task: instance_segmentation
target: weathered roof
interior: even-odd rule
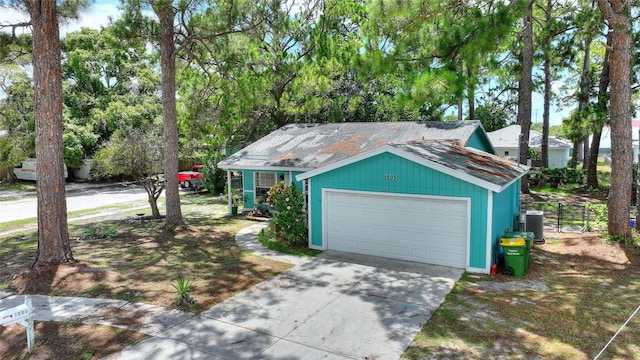
[[[464,147],[454,141],[418,141],[404,144],[390,144],[391,146],[433,163],[441,165],[459,174],[458,178],[471,177],[480,181],[469,181],[479,185],[483,182],[486,182],[483,187],[494,188],[488,184],[497,185],[501,190],[523,176],[529,171],[529,167],[520,165],[515,162],[496,155],[490,154],[476,149]]]
[[[457,141],[447,140],[417,140],[411,142],[399,144],[388,144],[351,158],[345,159],[327,166],[309,171],[295,177],[298,181],[312,177],[362,160],[382,153],[389,152],[454,177],[496,192],[500,192],[529,172],[529,166],[519,165],[513,161],[475,149],[462,146]]]
[[[389,122],[355,123],[297,124],[286,125],[232,155],[219,163],[219,167],[229,169],[263,169],[267,168],[308,170],[322,167],[357,155],[391,143],[399,144],[419,140],[454,140],[465,145],[477,129],[481,126],[479,121],[456,121],[454,122]]]
[[[487,135],[495,148],[519,148],[519,138],[521,130],[520,125],[511,125],[504,128],[492,132],[488,132]],[[572,148],[572,145],[560,139],[553,137],[549,137],[548,144],[550,149],[568,149]],[[529,148],[540,148],[542,144],[542,134],[534,130],[530,130],[529,141]]]

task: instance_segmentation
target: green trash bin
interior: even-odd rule
[[[525,271],[527,271],[529,267],[531,262],[530,258],[530,254],[533,241],[534,241],[535,235],[533,232],[524,232],[514,231],[512,232],[506,232],[503,236],[503,238],[510,238],[515,239],[520,238],[525,240],[526,247],[525,262]]]
[[[525,260],[527,252],[526,243],[524,239],[520,237],[521,238],[502,238],[500,244],[504,250],[505,268],[509,270],[514,277],[519,277],[524,276],[525,270]]]

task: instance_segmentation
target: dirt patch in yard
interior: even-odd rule
[[[44,268],[37,271],[29,269],[36,253],[37,233],[29,229],[0,237],[0,291],[18,294],[38,294],[60,296],[77,296],[126,300],[133,303],[144,303],[197,313],[291,267],[290,265],[262,258],[246,252],[235,243],[235,234],[241,229],[255,223],[249,221],[217,215],[225,212],[226,203],[217,198],[193,196],[184,198],[182,209],[188,228],[173,235],[168,235],[159,230],[163,222],[146,220],[133,214],[103,217],[89,221],[70,222],[71,246],[76,262]],[[115,325],[132,329],[139,328],[145,318],[145,311],[129,311],[113,308],[108,308],[76,322],[37,322],[36,340],[37,348],[33,355],[26,352],[26,336],[20,326],[0,327],[0,359],[90,359],[103,357],[145,338],[143,334],[95,324],[102,316]],[[188,294],[198,302],[185,308],[177,303],[178,291],[173,287],[178,277],[187,280],[192,286]],[[111,228],[118,231],[111,237],[79,240],[89,229]]]
[[[188,231],[169,236],[137,222],[115,222],[119,232],[116,237],[94,241],[73,241],[72,248],[77,262],[43,268],[37,271],[29,269],[35,249],[30,248],[20,251],[16,244],[14,256],[7,256],[7,261],[0,270],[0,289],[18,294],[45,294],[59,296],[76,296],[117,299],[150,304],[194,312],[199,312],[267,278],[286,270],[290,265],[258,257],[246,252],[235,244],[234,233],[253,223],[232,219],[211,219],[192,223]],[[38,345],[35,356],[26,354],[25,337],[5,335],[19,330],[1,329],[0,359],[63,359],[92,358],[94,353],[101,357],[142,339],[143,335],[91,324],[62,323],[52,326],[48,323],[38,323],[37,341]],[[138,327],[138,318],[145,315],[114,309],[105,309],[87,319],[79,319],[78,322],[94,322],[102,316],[118,326],[134,329]],[[188,294],[197,300],[196,304],[186,308],[176,303],[177,291],[173,286],[178,276],[186,279],[193,285]],[[74,343],[67,349],[57,349],[56,343],[64,341]],[[18,242],[26,235],[16,235]],[[7,239],[10,248],[15,242]],[[115,342],[111,347],[102,345]]]
[[[0,326],[0,359],[28,359],[32,360],[73,359],[99,359],[107,355],[120,350],[126,346],[135,344],[147,338],[144,334],[129,331],[112,327],[90,324],[83,324],[63,322],[37,322],[35,327],[36,333],[36,351],[30,354],[27,349],[26,342],[26,331],[24,327],[16,324],[4,328]]]
[[[628,255],[629,249],[616,242],[604,240],[601,233],[594,233],[596,232],[578,234],[550,232],[545,233],[546,239],[545,244],[535,245],[536,249],[546,252],[562,255],[568,255],[581,256],[598,262],[603,261],[607,263],[624,265],[630,262]],[[543,258],[538,260],[543,263]]]
[[[211,219],[193,222],[188,230],[169,237],[157,229],[157,224],[129,221],[112,223],[118,230],[116,237],[91,241],[72,240],[72,248],[76,262],[47,267],[36,271],[28,269],[36,250],[17,253],[0,272],[0,283],[4,284],[6,291],[21,294],[45,294],[63,296],[78,296],[119,299],[175,308],[177,292],[174,286],[176,278],[184,278],[192,284],[190,294],[199,304],[192,311],[204,309],[264,279],[287,269],[289,265],[258,257],[248,253],[236,245],[234,237],[236,231],[253,223],[239,220],[224,221]]]
[[[545,244],[533,244],[531,255],[532,262],[524,277],[518,278],[503,275],[500,267],[496,276],[466,274],[416,337],[402,357],[414,359],[593,359],[640,304],[640,252],[637,247],[610,241],[599,232],[577,233],[561,233],[545,229]],[[602,355],[601,359],[640,359],[640,316],[635,316]],[[571,194],[534,192],[522,196],[523,204],[546,203],[584,204],[605,202],[606,191],[584,191]]]
[[[545,231],[546,244],[534,244],[531,253],[532,263],[524,277],[516,278],[499,274],[495,276],[468,274],[464,276],[404,354],[405,358],[422,359],[592,359],[605,345],[640,303],[637,295],[640,291],[640,253],[637,248],[609,241],[597,233],[574,234]],[[633,319],[603,354],[603,359],[640,359],[640,346],[636,343],[640,335],[640,317]]]

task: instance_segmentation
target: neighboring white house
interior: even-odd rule
[[[488,133],[487,134],[494,148],[496,155],[506,157],[517,161],[519,157],[519,139],[521,130],[520,125],[511,125],[504,128]],[[572,146],[571,144],[555,137],[550,136],[548,143],[548,157],[549,161],[548,168],[563,168],[567,166],[570,157]],[[542,138],[542,134],[531,129],[529,137],[529,147],[541,153]]]
[[[609,156],[611,152],[611,129],[609,125],[605,125],[603,128],[600,139],[599,150],[598,154],[602,156]],[[633,159],[634,163],[638,163],[639,142],[640,120],[633,120],[632,125]],[[589,139],[591,144],[593,134]]]

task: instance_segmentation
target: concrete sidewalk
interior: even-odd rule
[[[296,263],[295,267],[278,276],[265,281],[196,315],[175,310],[115,300],[32,296],[37,320],[74,321],[92,322],[136,330],[153,337],[110,357],[108,359],[378,359],[397,359],[411,342],[422,326],[439,306],[462,274],[462,270],[458,269],[335,252],[326,252],[313,259],[302,259],[264,249],[256,240],[256,236],[266,224],[256,224],[239,232],[236,239],[238,244],[263,256]],[[0,308],[11,306],[5,304],[21,302],[21,296],[9,296],[1,299]],[[131,327],[121,320],[136,318]]]
[[[433,312],[443,301],[463,272],[459,269],[329,251],[312,259],[286,258],[297,262],[297,266],[276,277],[266,280],[247,290],[230,298],[150,339],[109,357],[115,359],[398,359]],[[283,255],[263,248],[255,239],[265,224],[256,224],[238,233],[237,242],[242,246],[265,257],[277,257]]]
[[[132,303],[122,300],[75,297],[46,296],[42,295],[30,295],[35,313],[34,320],[39,321],[47,321],[93,323],[127,329],[154,336],[186,320],[195,316],[194,314],[168,308],[139,303]],[[0,292],[0,308],[2,309],[16,306],[24,303],[25,295],[14,295],[4,292]]]
[[[309,258],[294,255],[286,254],[273,250],[267,248],[260,243],[257,239],[258,234],[265,228],[268,226],[268,223],[257,223],[241,230],[236,235],[235,240],[238,245],[246,250],[262,257],[290,264],[298,265],[309,259]]]
[[[461,274],[461,270],[376,258],[329,252],[301,264],[276,277],[263,282],[173,327],[151,339],[113,355],[109,359],[341,359],[398,359],[434,310],[438,308]]]

